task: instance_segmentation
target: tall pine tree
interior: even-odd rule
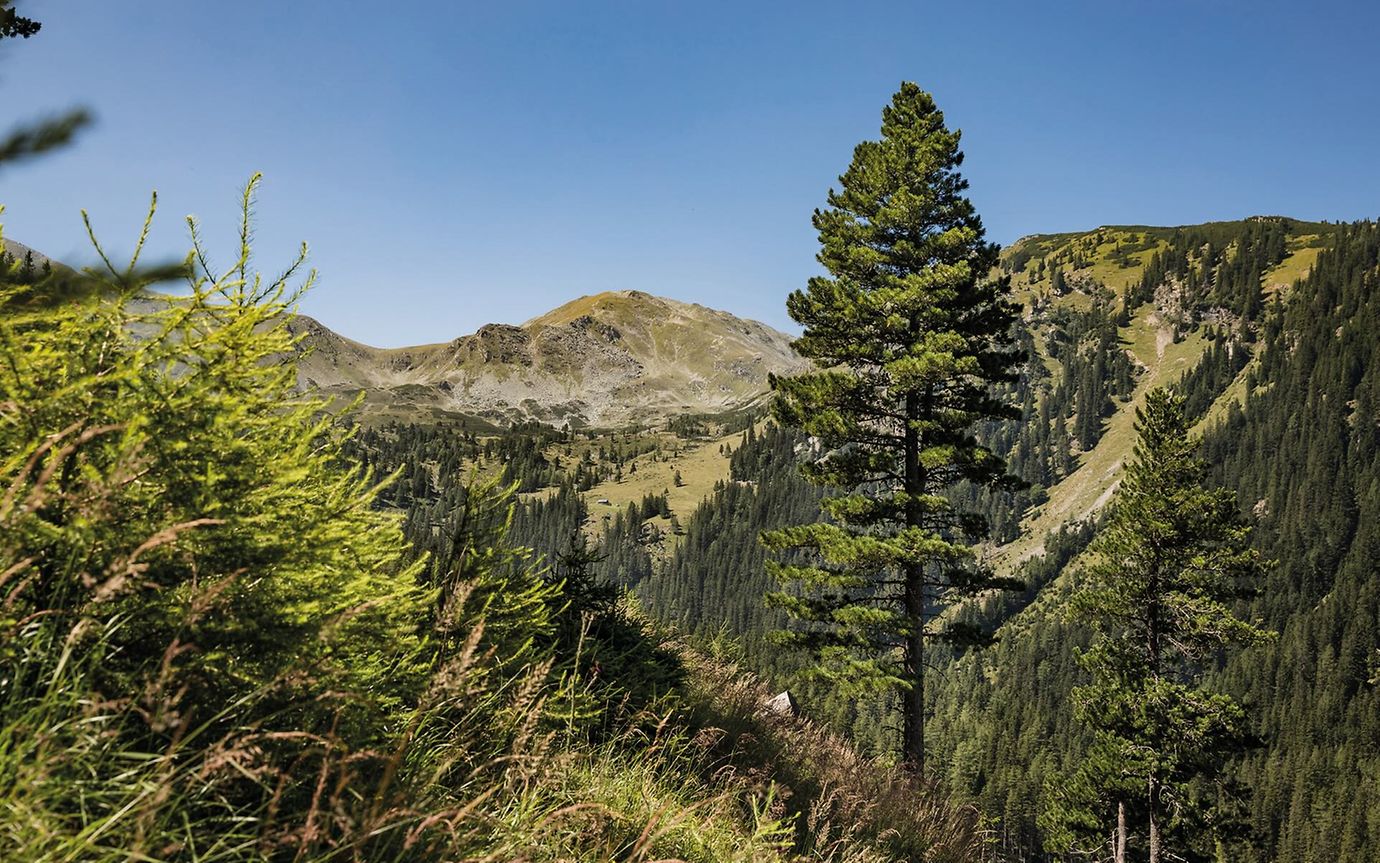
[[[1189,434],[1183,398],[1160,388],[1150,393],[1137,415],[1138,442],[1107,523],[1092,547],[1093,557],[1072,607],[1093,625],[1098,637],[1080,661],[1092,673],[1092,683],[1074,690],[1077,714],[1095,732],[1095,762],[1108,768],[1099,779],[1103,792],[1118,804],[1117,859],[1122,861],[1128,844],[1127,807],[1144,812],[1149,860],[1191,858],[1192,847],[1166,851],[1169,835],[1178,833],[1183,845],[1194,845],[1229,838],[1230,814],[1220,803],[1238,795],[1226,788],[1224,759],[1250,740],[1244,711],[1230,696],[1210,692],[1199,683],[1205,664],[1227,648],[1257,642],[1268,634],[1233,614],[1233,603],[1247,595],[1262,569],[1231,489],[1203,487],[1207,468]]]
[[[840,492],[824,502],[825,521],[764,533],[763,542],[783,556],[767,565],[785,589],[769,597],[798,621],[784,640],[814,651],[819,673],[852,689],[899,691],[904,721],[902,759],[924,774],[924,662],[928,640],[974,641],[973,628],[937,619],[939,611],[956,598],[1007,584],[977,564],[970,545],[984,538],[988,528],[982,516],[958,510],[943,493],[961,480],[981,486],[1010,485],[1003,461],[975,440],[971,430],[978,421],[1015,416],[1019,412],[994,395],[994,384],[1013,381],[1020,354],[1011,341],[1016,309],[1009,297],[1009,278],[988,279],[999,257],[965,192],[958,132],[948,129],[930,94],[906,82],[883,112],[881,140],[860,142],[838,189],[812,217],[822,246],[818,259],[828,271],[788,297],[788,312],[804,329],[794,347],[817,367],[798,376],[773,378],[776,418],[817,438],[821,456],[802,467],[807,479]]]

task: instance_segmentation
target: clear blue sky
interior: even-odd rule
[[[74,148],[0,173],[6,234],[75,264],[90,261],[77,210],[86,207],[111,247],[128,250],[150,189],[163,201],[152,248],[167,258],[185,250],[184,214],[200,215],[225,255],[231,250],[236,188],[256,169],[267,175],[259,206],[259,249],[265,269],[275,268],[305,239],[323,278],[302,308],[353,339],[388,346],[447,340],[489,321],[520,322],[579,294],[634,288],[723,308],[785,328],[784,296],[817,270],[810,215],[843,169],[857,140],[877,135],[880,109],[903,78],[930,89],[964,138],[971,195],[995,240],[1114,223],[1181,224],[1273,212],[1313,219],[1355,219],[1380,214],[1380,12],[1373,3],[1238,0],[1054,2],[453,2],[20,0],[45,28],[31,41],[6,41],[0,69],[6,124],[73,104],[89,105],[99,120]]]

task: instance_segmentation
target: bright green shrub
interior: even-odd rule
[[[30,824],[0,855],[4,859],[41,859],[45,841],[68,841],[139,799],[138,786],[168,796],[190,769],[212,793],[199,803],[185,797],[182,818],[233,811],[238,823],[267,800],[281,816],[309,796],[280,769],[290,758],[316,764],[312,750],[357,752],[395,737],[427,689],[435,661],[426,624],[432,595],[403,562],[404,541],[395,519],[373,508],[374,479],[336,465],[342,434],[317,400],[296,394],[286,321],[297,292],[289,285],[302,260],[272,281],[251,272],[247,217],[257,177],[246,189],[239,258],[226,272],[213,271],[200,240],[186,267],[188,289],[175,297],[152,294],[138,265],[79,275],[61,271],[40,284],[16,283],[13,271],[0,285],[0,799],[27,812],[9,824]]]
[[[423,685],[416,611],[423,601],[413,574],[399,566],[404,541],[392,519],[373,510],[370,478],[330,466],[341,437],[318,401],[295,393],[293,366],[277,361],[294,346],[283,324],[296,294],[288,285],[302,260],[272,282],[251,271],[247,221],[236,264],[222,273],[211,272],[201,241],[189,261],[189,290],[176,298],[149,294],[135,266],[73,281],[86,282],[85,298],[37,305],[32,285],[0,286],[0,407],[0,475],[7,490],[0,568],[24,583],[13,602],[30,613],[51,613],[68,622],[121,620],[103,674],[134,675],[176,641],[189,649],[178,658],[179,677],[202,698],[216,703],[283,680],[302,668],[324,667],[349,678],[349,689],[378,694],[381,707],[396,707]],[[29,639],[72,627],[58,625],[22,636]],[[246,215],[256,180],[245,190]]]

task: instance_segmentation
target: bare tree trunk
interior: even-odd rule
[[[1126,804],[1124,800],[1117,803],[1117,824],[1115,838],[1114,863],[1126,863],[1127,829],[1127,821]]]

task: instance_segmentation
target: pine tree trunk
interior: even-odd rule
[[[921,778],[925,775],[924,729],[925,722],[924,671],[924,643],[925,605],[923,564],[916,562],[905,565],[905,610],[912,627],[905,646],[904,670],[912,688],[903,693],[904,709],[904,759]],[[906,509],[907,527],[919,527],[923,520],[921,511],[914,501],[923,489],[924,480],[919,459],[920,437],[913,424],[920,414],[919,396],[912,392],[905,396],[906,427],[904,433],[904,490],[913,497]]]
[[[1152,569],[1149,592],[1152,598],[1147,612],[1147,654],[1150,678],[1157,682],[1160,677],[1160,606],[1157,598],[1159,594],[1159,583],[1155,575],[1156,569]],[[1149,851],[1149,863],[1160,863],[1161,855],[1161,840],[1158,814],[1160,794],[1160,782],[1158,776],[1152,770],[1148,785]]]
[[[1117,825],[1115,838],[1114,863],[1126,863],[1127,827],[1126,801],[1118,801],[1117,810]]]
[[[911,688],[903,693],[904,707],[904,758],[913,768],[916,774],[923,777],[925,772],[924,727],[925,723],[924,672],[924,600],[921,568],[917,565],[907,566],[906,605],[907,615],[915,625],[915,629],[907,639],[905,662],[906,678],[912,682]]]
[[[1160,784],[1158,778],[1152,774],[1149,781],[1148,805],[1149,813],[1149,863],[1160,863],[1162,854],[1162,844],[1158,811],[1160,795]]]

